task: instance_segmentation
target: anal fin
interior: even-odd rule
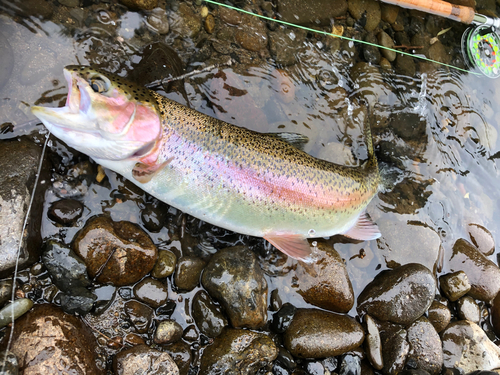
[[[155,175],[157,173],[172,161],[175,157],[172,157],[160,164],[149,165],[149,164],[139,162],[135,164],[135,165],[132,171],[132,176],[138,181],[142,183],[146,183],[150,181]]]
[[[373,240],[379,238],[381,234],[376,224],[367,216],[366,212],[363,212],[358,218],[354,226],[342,235],[358,240]]]
[[[300,260],[307,262],[310,255],[312,251],[309,243],[306,238],[302,235],[298,234],[274,233],[269,233],[263,237],[275,247],[287,255],[295,259]]]

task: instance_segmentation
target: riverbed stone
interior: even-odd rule
[[[200,31],[202,23],[201,17],[195,13],[190,4],[186,3],[180,3],[177,12],[170,12],[170,29],[183,37],[190,38],[195,38]]]
[[[278,0],[277,3],[278,7],[278,11],[283,21],[301,25],[307,24],[322,25],[330,25],[330,19],[339,16],[345,15],[347,8],[347,0],[336,0],[332,1],[326,0],[316,0],[312,2],[297,0]]]
[[[498,335],[496,336],[500,336],[500,292],[495,298],[493,301],[491,309],[491,321],[493,326],[494,332]]]
[[[23,138],[0,142],[0,230],[0,277],[9,276],[15,266],[20,241],[21,239],[19,262],[19,270],[24,268],[39,258],[41,246],[40,223],[42,219],[44,192],[47,185],[49,166],[44,162],[29,217],[27,226],[21,240],[22,228],[26,217],[41,155],[42,149],[27,139]]]
[[[486,256],[490,256],[494,253],[495,247],[494,239],[490,231],[483,226],[478,224],[471,223],[467,226],[467,230],[471,241],[477,248],[478,250]]]
[[[75,225],[76,221],[82,216],[83,212],[83,205],[80,201],[73,199],[62,199],[52,203],[49,209],[47,214],[50,219],[61,225],[66,226],[71,226]]]
[[[205,266],[205,262],[200,258],[193,256],[182,256],[177,262],[176,268],[176,272],[174,278],[174,282],[177,288],[184,291],[190,291],[194,289],[199,284],[201,272],[202,272]]]
[[[115,222],[103,215],[89,219],[85,226],[76,236],[73,243],[74,250],[86,263],[89,275],[98,282],[104,284],[108,283],[117,286],[129,285],[138,281],[152,269],[157,259],[157,249],[148,235],[137,225],[125,221]]]
[[[129,300],[124,305],[124,311],[128,319],[134,328],[137,333],[144,333],[148,332],[149,328],[151,327],[153,315],[153,309],[150,307],[144,304],[134,300]]]
[[[14,66],[14,55],[13,50],[7,38],[0,32],[0,91],[4,87],[11,77],[12,70]]]
[[[384,365],[382,371],[382,373],[390,375],[397,375],[403,370],[410,350],[410,346],[407,339],[407,332],[404,328],[388,334],[386,334],[383,343],[383,361]]]
[[[394,49],[394,41],[385,31],[381,30],[377,35],[378,41],[379,44],[385,47],[389,48]],[[391,62],[395,60],[396,58],[396,54],[395,50],[381,49],[381,53],[387,60]]]
[[[272,339],[265,334],[246,330],[226,328],[219,336],[215,338],[213,344],[205,348],[201,359],[200,374],[203,375],[228,374],[236,374],[247,375],[256,374],[260,369],[265,367],[275,360],[278,355],[278,350]]]
[[[376,1],[372,0],[348,0],[348,8],[349,12],[353,17],[354,19],[359,20],[363,17],[366,17],[366,22],[364,26],[366,31],[373,31],[377,27],[380,22],[381,18],[381,14],[380,3]]]
[[[114,357],[113,364],[114,374],[119,375],[133,375],[137,374],[148,375],[166,374],[171,375],[179,375],[179,370],[176,364],[168,353],[153,349],[145,345],[138,345],[133,347],[122,350]]]
[[[294,286],[305,301],[319,307],[336,312],[340,312],[344,313],[350,311],[354,303],[354,294],[344,261],[338,253],[330,246],[322,242],[318,242],[317,246],[319,251],[313,253],[312,258],[312,262],[306,265],[298,263],[295,273],[295,281]]]
[[[443,363],[443,351],[440,338],[433,326],[426,317],[423,316],[418,319],[409,326],[407,330],[407,339],[410,345],[410,349],[408,355],[407,362],[411,362],[419,369],[427,371],[429,374],[434,375],[440,374]]]
[[[235,35],[235,39],[244,49],[255,52],[258,52],[266,48],[267,48],[268,41],[267,28],[264,23],[259,18],[245,14],[242,17],[242,22],[237,28]]]
[[[157,280],[150,277],[146,277],[134,286],[134,293],[137,298],[138,299],[143,302],[154,308],[157,308],[163,305],[167,302],[168,294],[168,287],[163,283]]]
[[[174,343],[163,347],[162,350],[168,353],[177,365],[179,369],[179,375],[188,375],[193,357],[191,352],[191,348],[189,344],[181,340]]]
[[[119,0],[121,4],[125,5],[125,6],[131,10],[135,11],[144,10],[151,10],[157,7],[158,5],[158,0]]]
[[[298,30],[292,30],[288,28],[280,27],[273,31],[269,32],[269,46],[270,52],[277,64],[287,66],[295,64],[297,60],[297,56],[305,49],[304,43],[306,34],[304,30],[296,29]]]
[[[366,339],[364,344],[366,351],[367,356],[369,360],[373,367],[377,370],[382,370],[383,366],[382,346],[381,341],[380,332],[374,319],[369,316],[370,315],[365,315],[366,328]]]
[[[464,239],[459,239],[454,243],[452,254],[449,260],[449,266],[452,272],[463,270],[466,273],[472,289],[467,293],[473,298],[488,302],[494,299],[500,289],[500,270],[497,265],[487,258],[473,245]]]
[[[350,317],[346,315],[328,312],[315,309],[297,309],[295,314],[293,320],[283,336],[284,347],[293,355],[300,358],[323,358],[341,355],[361,345],[364,339],[364,332],[360,324]]]
[[[448,326],[451,320],[451,312],[446,304],[446,300],[442,300],[444,301],[434,300],[428,310],[428,318],[431,323],[434,327],[437,332],[439,333]]]
[[[492,342],[478,325],[469,321],[462,320],[451,323],[441,334],[442,344],[444,356],[444,367],[448,369],[459,369],[465,373],[469,373],[476,370],[492,370],[500,368],[500,348]]]
[[[473,298],[469,296],[464,296],[458,300],[456,305],[458,317],[462,320],[468,320],[477,324],[479,324],[481,317],[481,312],[479,306]]]
[[[156,344],[171,344],[177,341],[182,337],[183,331],[182,326],[174,320],[170,320],[161,321],[156,328],[153,339]]]
[[[464,271],[458,271],[456,272],[450,273],[443,275],[439,277],[440,286],[443,292],[449,300],[453,302],[457,300],[469,292],[471,288],[467,275]]]
[[[176,255],[170,250],[160,250],[158,253],[158,258],[151,272],[152,276],[158,279],[166,278],[174,273],[176,267],[177,259]]]
[[[197,292],[192,301],[192,315],[195,322],[201,333],[202,333],[211,338],[217,337],[222,331],[224,327],[228,325],[227,319],[223,313],[221,307],[215,304],[215,303],[205,291],[202,290]]]
[[[202,275],[202,284],[211,296],[221,303],[233,327],[238,328],[258,328],[265,324],[267,317],[267,297],[268,289],[267,282],[254,254],[251,250],[244,246],[237,246],[220,250],[212,256]]]
[[[382,272],[376,276],[374,280],[368,284],[358,297],[358,313],[366,313],[379,320],[392,322],[397,324],[408,325],[424,314],[433,301],[436,289],[436,283],[433,274],[422,264],[411,263],[392,270]]]
[[[79,374],[103,374],[104,372],[96,366],[97,355],[95,351],[97,346],[94,336],[85,324],[77,317],[65,313],[58,307],[48,304],[42,304],[37,306],[16,321],[14,332],[14,339],[11,349],[18,359],[21,373],[28,375],[49,375],[57,373],[72,373],[77,370]]]

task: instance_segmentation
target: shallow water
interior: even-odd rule
[[[337,52],[326,51],[314,36],[307,39],[294,67],[276,67],[271,60],[248,66],[242,64],[201,73],[185,80],[185,89],[190,106],[204,113],[261,132],[291,131],[306,135],[310,140],[305,149],[310,154],[336,163],[357,164],[366,157],[358,99],[372,104],[372,114],[376,120],[373,129],[377,155],[386,164],[400,169],[398,185],[376,196],[367,210],[382,231],[382,239],[368,243],[344,243],[339,237],[329,240],[345,260],[356,296],[381,269],[414,261],[446,273],[446,260],[455,241],[467,237],[467,225],[473,223],[485,226],[498,243],[500,222],[496,218],[499,205],[498,139],[500,98],[499,81],[443,68],[434,68],[415,77],[400,76],[390,71],[364,70],[354,80],[351,73],[352,61],[349,50],[341,48]],[[2,134],[0,138],[9,138],[35,130],[43,131],[43,127],[35,122],[28,108],[35,104],[58,106],[64,103],[67,90],[61,69],[68,64],[95,64],[124,76],[141,60],[141,48],[155,40],[163,40],[174,48],[186,62],[201,47],[174,32],[162,37],[147,29],[144,14],[111,7],[105,3],[93,7],[96,11],[91,18],[82,8],[57,7],[47,21],[42,15],[44,10],[23,10],[21,1],[0,2],[0,54],[12,58],[0,57],[0,63],[12,64],[8,79],[0,90],[0,123],[3,129],[12,124],[15,132]],[[114,172],[106,171],[109,185],[92,184],[84,199],[85,209],[81,224],[89,217],[106,212],[115,220],[127,220],[141,225],[140,212],[147,195],[129,187]],[[293,280],[288,276],[268,277],[269,291],[279,288],[283,302],[290,302],[297,306],[308,306],[291,287]],[[247,239],[210,228],[208,234],[190,233],[201,238],[212,238],[215,248]],[[46,219],[41,225],[44,238],[61,235],[68,244],[80,227],[61,229]],[[53,138],[49,144],[51,152],[57,153],[62,163],[71,164],[72,152]],[[168,227],[150,235],[155,243],[182,246],[177,240],[171,242]],[[184,309],[178,308],[172,317],[185,326],[193,322]],[[294,94],[280,92],[279,75],[286,75],[287,90],[293,89]],[[58,198],[53,192],[47,192],[45,209]],[[180,297],[170,289],[170,299],[189,299],[196,290]],[[173,92],[169,97],[182,101],[182,95]],[[190,63],[189,69],[203,67],[198,63]],[[173,222],[180,216],[173,209]],[[268,273],[279,272],[270,265]],[[190,231],[200,224],[193,221]],[[490,258],[496,262],[496,253]],[[358,256],[363,249],[365,256]]]

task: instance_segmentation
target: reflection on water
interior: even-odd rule
[[[204,113],[261,132],[298,132],[310,138],[305,150],[312,155],[338,163],[355,165],[366,157],[360,112],[360,100],[371,104],[372,125],[377,155],[382,164],[400,169],[395,187],[379,194],[369,206],[368,212],[378,224],[383,235],[381,240],[358,244],[344,243],[338,237],[329,241],[346,261],[356,295],[360,292],[381,267],[392,267],[410,260],[446,271],[442,258],[458,238],[467,238],[466,226],[471,223],[484,225],[498,242],[500,233],[495,214],[498,210],[500,177],[497,166],[500,153],[497,138],[499,126],[500,89],[497,81],[435,67],[415,77],[405,77],[362,62],[354,64],[351,49],[327,50],[307,39],[298,56],[298,64],[288,67],[275,66],[272,62],[226,66],[188,78],[184,86],[190,106]],[[189,70],[200,67],[200,59],[190,59],[202,55],[203,47],[176,33],[160,36],[149,28],[144,15],[104,3],[87,8],[60,8],[51,15],[46,3],[29,9],[21,1],[11,2],[2,1],[0,5],[0,120],[4,139],[14,136],[12,125],[26,132],[35,127],[29,108],[33,103],[59,107],[65,101],[66,89],[61,69],[68,64],[93,64],[121,75],[127,75],[141,60],[143,46],[164,40],[178,52]],[[126,192],[126,202],[117,205],[117,199],[124,184],[114,173],[108,172],[109,186],[91,185],[85,198],[85,213],[82,219],[108,211],[113,219],[140,222],[141,201],[149,199],[143,192]],[[201,230],[216,248],[227,246],[225,238],[234,243],[242,240],[240,236],[205,226]],[[270,277],[270,290],[292,284],[292,279]],[[45,221],[43,229],[45,237],[55,236],[60,229]],[[166,227],[152,238],[157,244],[170,239]],[[304,303],[299,295],[291,291],[286,300],[298,306]],[[54,139],[51,147],[60,154],[70,153]],[[69,242],[78,228],[71,228],[63,232]],[[182,102],[184,94],[174,93],[166,94]],[[58,197],[48,194],[47,206]],[[175,319],[186,320],[177,309]]]

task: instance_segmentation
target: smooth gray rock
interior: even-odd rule
[[[179,375],[179,371],[178,367],[168,353],[153,349],[145,345],[138,345],[124,350],[123,350],[116,355],[113,362],[114,374],[119,375],[134,375],[138,374],[145,375]]]

